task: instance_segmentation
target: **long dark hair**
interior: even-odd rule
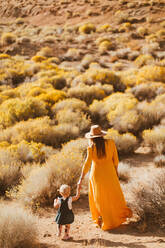
[[[97,138],[93,138],[92,140],[95,145],[96,145],[96,149],[98,158],[100,158],[105,157],[106,153],[105,148],[105,141],[103,137],[95,137]]]

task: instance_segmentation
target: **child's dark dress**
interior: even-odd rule
[[[60,206],[58,210],[57,215],[55,219],[55,222],[58,224],[63,225],[70,224],[74,222],[74,215],[72,209],[69,209],[68,204],[69,197],[64,200],[63,198],[59,198],[60,204]]]

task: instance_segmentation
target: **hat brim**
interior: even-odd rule
[[[108,133],[105,131],[101,131],[101,133],[97,135],[93,135],[89,132],[85,134],[85,138],[89,138],[92,139],[90,138],[102,137],[106,135]]]

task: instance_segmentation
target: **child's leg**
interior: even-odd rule
[[[69,233],[70,228],[70,224],[66,224],[65,227],[65,233],[63,239],[67,240],[68,239],[70,238]]]
[[[62,229],[62,225],[58,224],[57,232],[57,236],[60,237],[61,235]]]

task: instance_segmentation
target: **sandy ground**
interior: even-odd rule
[[[56,236],[56,225],[54,221],[55,213],[54,209],[50,209],[44,210],[39,219],[39,231],[40,233],[39,240],[41,248],[55,248],[62,247],[60,248],[83,247],[105,247],[128,248],[165,248],[165,233],[162,231],[152,232],[150,231],[142,232],[136,228],[130,223],[126,223],[116,229],[109,231],[103,231],[96,227],[92,222],[90,213],[88,205],[88,196],[83,196],[79,201],[74,204],[75,222],[71,225],[71,229],[70,234],[72,237],[72,239],[68,241],[64,241],[57,237]]]
[[[56,236],[56,223],[54,222],[54,218],[56,214],[56,210],[52,208],[46,209],[41,209],[39,216],[38,222],[39,232],[39,240],[41,248],[54,248],[58,247],[62,248],[81,247],[105,247],[128,248],[165,248],[165,231],[160,230],[154,231],[151,230],[152,227],[148,227],[148,230],[143,231],[143,226],[136,225],[135,220],[135,216],[129,221],[118,228],[110,231],[103,231],[95,226],[92,221],[90,211],[89,212],[88,196],[83,194],[78,201],[73,204],[73,210],[75,214],[75,222],[71,226],[70,234],[72,237],[72,239],[68,241],[64,241]],[[130,157],[122,158],[122,162],[126,162],[138,167],[145,166],[151,166],[153,162],[153,154],[148,154],[148,148],[142,150],[138,149],[138,153]]]

